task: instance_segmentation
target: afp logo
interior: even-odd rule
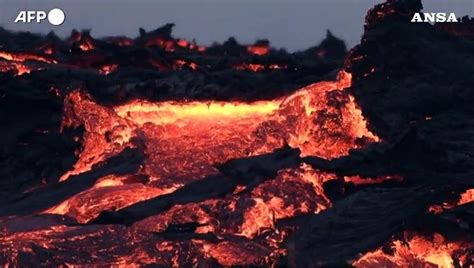
[[[441,22],[458,22],[458,20],[455,14],[453,13],[422,13],[416,12],[413,17],[411,21],[416,23],[419,22],[428,22],[432,23]]]
[[[49,23],[53,25],[58,26],[64,23],[65,19],[65,15],[63,11],[62,10],[58,8],[54,8],[47,13],[44,11],[20,11],[15,20],[14,23],[40,23],[44,20],[46,19],[50,22]]]

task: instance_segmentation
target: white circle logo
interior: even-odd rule
[[[61,9],[57,8],[53,8],[48,14],[48,21],[53,25],[58,26],[62,24],[65,20],[65,16],[64,12]]]

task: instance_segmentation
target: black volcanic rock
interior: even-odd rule
[[[374,176],[396,172],[404,178],[405,189],[395,189],[388,185],[369,189],[363,194],[359,191],[335,202],[334,207],[318,215],[309,216],[303,227],[288,239],[287,246],[289,253],[287,261],[295,266],[309,267],[329,265],[343,265],[349,263],[361,253],[374,249],[404,230],[419,229],[420,225],[430,226],[448,237],[452,234],[464,234],[463,240],[472,241],[472,226],[441,226],[442,221],[427,214],[429,204],[442,203],[452,195],[457,196],[462,192],[474,187],[474,105],[474,43],[467,34],[463,34],[426,23],[410,23],[412,15],[422,8],[420,0],[394,1],[390,0],[371,9],[367,14],[364,34],[360,44],[351,50],[346,60],[346,69],[353,74],[353,84],[349,89],[354,95],[371,129],[382,138],[382,142],[361,150],[353,151],[348,156],[329,161],[311,157],[303,160],[317,168],[343,175],[359,175]],[[465,206],[451,212],[466,215],[472,214],[472,206]],[[467,29],[460,26],[448,29]],[[428,233],[430,228],[421,228]],[[368,212],[363,212],[365,205]]]
[[[456,170],[466,172],[471,168],[474,140],[470,134],[474,129],[472,120],[474,113],[472,103],[474,99],[474,41],[452,34],[427,23],[410,23],[410,16],[398,16],[390,15],[366,25],[366,29],[360,45],[351,50],[347,63],[348,70],[353,73],[353,85],[351,89],[371,127],[383,139],[389,143],[396,143],[411,131],[431,149],[419,152],[418,159],[427,159],[434,150],[439,157],[434,167],[449,172]],[[375,8],[367,14],[368,19],[374,16],[371,12],[375,12]],[[404,14],[410,11],[402,10]]]
[[[436,23],[434,26],[451,33],[455,35],[460,36],[471,39],[472,41],[474,38],[474,18],[471,18],[467,16],[462,16],[464,17],[457,19],[460,21],[457,23]]]
[[[423,124],[427,117],[435,120],[438,115],[451,112],[451,110],[470,109],[474,94],[472,87],[474,83],[474,42],[454,36],[427,23],[410,23],[410,16],[384,16],[375,23],[371,18],[378,15],[371,14],[379,9],[374,7],[367,16],[367,23],[365,32],[360,44],[351,50],[347,68],[353,75],[353,91],[364,113],[374,130],[387,140],[395,139],[404,133],[415,122]],[[412,12],[419,10],[415,8]],[[410,12],[403,10],[399,12]]]
[[[327,29],[326,37],[322,40],[320,44],[314,47],[308,49],[303,52],[308,56],[315,56],[322,59],[331,59],[336,60],[345,57],[347,52],[347,48],[345,42],[333,35],[331,31]]]

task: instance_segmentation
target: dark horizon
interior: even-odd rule
[[[262,0],[254,3],[248,0],[240,1],[232,1],[200,0],[196,1],[184,0],[171,1],[167,0],[157,1],[143,0],[131,2],[122,0],[118,1],[104,0],[99,2],[87,1],[75,2],[71,0],[45,0],[41,1],[23,0],[0,0],[0,26],[12,31],[26,31],[45,34],[53,30],[60,37],[68,37],[72,30],[91,29],[94,37],[101,37],[115,35],[138,36],[138,29],[141,27],[148,31],[153,30],[167,23],[176,24],[172,35],[190,40],[194,39],[200,44],[209,45],[215,42],[221,43],[233,36],[242,44],[252,43],[258,39],[268,39],[273,47],[286,49],[290,51],[302,50],[319,43],[325,36],[328,29],[336,36],[344,40],[349,49],[360,42],[366,10],[383,1],[363,0],[320,0],[316,1],[300,0],[293,1],[283,0]],[[46,22],[39,24],[14,24],[14,20],[20,10],[48,10],[59,6],[66,14],[66,22],[60,26],[53,26]],[[474,1],[468,0],[453,1],[441,0],[424,0],[424,11],[441,12],[455,12],[457,16],[474,15]]]

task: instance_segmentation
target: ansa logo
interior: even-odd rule
[[[458,21],[455,14],[453,13],[422,13],[416,12],[418,13],[415,13],[411,21],[412,22],[428,22],[432,23],[439,22],[458,22]]]

